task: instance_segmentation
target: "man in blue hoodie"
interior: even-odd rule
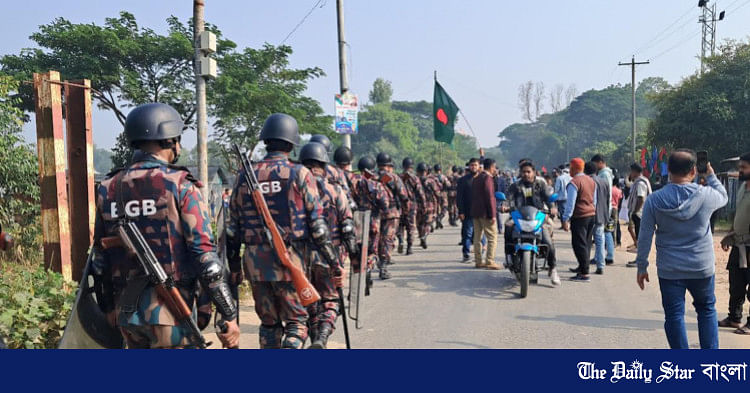
[[[648,197],[643,208],[637,254],[637,282],[642,291],[649,280],[647,269],[649,264],[648,259],[653,236],[656,231],[656,265],[665,316],[665,331],[670,347],[674,349],[689,349],[684,320],[685,308],[685,291],[690,291],[697,315],[700,345],[702,349],[718,349],[718,326],[714,288],[715,260],[709,220],[712,213],[726,204],[728,200],[727,193],[715,175],[711,165],[707,165],[707,187],[693,183],[696,175],[696,153],[688,149],[678,149],[669,156],[668,165],[670,183]]]

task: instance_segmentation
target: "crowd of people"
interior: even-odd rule
[[[497,268],[493,260],[496,232],[488,229],[490,220],[497,219],[499,232],[501,217],[491,218],[493,190],[507,193],[506,206],[496,208],[498,212],[506,212],[529,205],[558,217],[563,230],[571,232],[571,245],[579,266],[569,269],[576,274],[569,279],[579,282],[590,282],[590,265],[596,265],[595,274],[603,275],[605,266],[614,264],[614,248],[621,245],[620,218],[625,219],[633,244],[626,249],[637,257],[624,265],[637,268],[636,280],[641,290],[649,280],[648,259],[654,236],[656,240],[656,265],[665,317],[665,331],[670,348],[689,348],[684,321],[686,291],[691,293],[697,315],[701,348],[718,348],[718,327],[733,328],[737,334],[750,334],[750,317],[742,326],[742,310],[745,298],[750,299],[750,276],[747,264],[747,257],[750,238],[750,153],[740,156],[738,165],[740,185],[736,198],[736,211],[731,231],[721,241],[722,248],[730,253],[728,264],[730,286],[729,314],[724,320],[717,321],[714,281],[715,269],[713,222],[717,211],[727,203],[728,195],[709,162],[703,172],[698,172],[696,152],[688,149],[677,149],[668,157],[668,181],[652,182],[643,175],[643,168],[637,163],[632,164],[626,178],[621,179],[608,167],[604,156],[596,154],[587,162],[578,157],[554,169],[551,175],[537,171],[530,159],[520,159],[517,177],[508,172],[498,172],[491,160],[484,160],[483,169],[479,165],[480,159],[472,159],[467,164],[469,174],[459,180],[459,211],[462,217],[473,217],[464,221],[462,239],[464,261],[468,261],[471,244],[483,244],[474,248],[476,267]],[[556,269],[554,245],[549,225],[542,232],[541,243],[550,247],[547,255],[549,275],[554,285],[561,284]],[[506,260],[513,251],[510,228],[506,226],[505,237]],[[480,255],[484,247],[488,259],[482,264]]]
[[[548,173],[541,173],[530,159],[519,160],[518,171],[500,171],[496,162],[482,153],[444,175],[441,167],[405,158],[397,174],[393,160],[387,153],[361,157],[354,172],[352,151],[343,145],[336,149],[325,135],[315,135],[301,148],[296,162],[289,155],[300,142],[297,120],[287,114],[273,114],[265,122],[259,136],[267,155],[253,165],[254,178],[239,172],[233,190],[222,192],[222,205],[228,212],[224,234],[226,265],[219,259],[210,224],[210,211],[200,193],[200,185],[185,168],[174,165],[180,153],[181,122],[176,111],[164,104],[146,104],[133,109],[126,119],[125,135],[136,150],[131,166],[113,172],[99,185],[95,237],[95,285],[100,308],[121,332],[129,348],[176,348],[193,346],[189,332],[179,326],[164,305],[164,300],[140,277],[137,266],[126,253],[101,247],[103,237],[115,235],[124,214],[148,235],[154,253],[188,306],[200,310],[213,304],[226,327],[217,335],[225,347],[238,346],[237,299],[231,288],[249,279],[258,319],[260,348],[304,348],[309,337],[311,348],[325,348],[343,308],[342,293],[348,267],[368,276],[376,271],[381,280],[392,278],[387,266],[394,264],[393,253],[414,254],[417,237],[421,248],[427,250],[429,234],[442,228],[446,216],[451,227],[461,225],[461,261],[482,269],[499,270],[495,257],[499,234],[504,234],[505,268],[513,264],[515,223],[502,215],[529,206],[548,214],[539,237],[551,283],[560,286],[552,224],[559,219],[561,229],[571,232],[571,245],[578,264],[569,280],[588,283],[591,264],[599,276],[614,262],[614,248],[621,243],[620,218],[625,216],[634,245],[628,248],[638,256],[626,266],[637,267],[637,283],[642,290],[649,280],[648,259],[654,233],[656,237],[656,264],[665,315],[665,330],[671,348],[688,348],[684,324],[684,292],[689,291],[694,299],[702,348],[718,348],[718,327],[733,327],[741,334],[750,334],[750,325],[741,326],[743,299],[750,296],[747,253],[750,242],[750,153],[740,158],[740,189],[733,229],[720,243],[730,253],[730,310],[728,318],[717,322],[714,291],[714,255],[710,216],[727,202],[727,193],[708,164],[705,173],[697,173],[695,152],[681,148],[669,155],[669,182],[654,192],[640,165],[632,164],[627,178],[621,181],[599,153],[586,162],[578,157]],[[306,303],[280,253],[301,269],[321,299]],[[275,225],[285,244],[285,251],[268,242],[269,225]],[[260,189],[272,222],[264,215],[252,191]],[[354,222],[357,211],[370,211],[369,222]],[[364,245],[357,234],[369,226],[369,242]],[[143,209],[122,209],[126,200]]]

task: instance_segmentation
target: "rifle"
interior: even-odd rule
[[[289,270],[293,284],[303,306],[307,306],[319,300],[320,296],[315,288],[308,280],[302,268],[293,264],[290,258],[279,229],[273,219],[267,205],[260,188],[260,184],[256,176],[250,161],[242,152],[237,144],[233,144],[235,152],[239,157],[243,175],[249,189],[248,191],[252,198],[255,206],[259,214],[259,218],[265,235],[275,254],[281,263]]]
[[[392,192],[394,199],[395,205],[398,210],[401,210],[401,205],[400,196],[398,195],[395,183],[395,179],[387,171],[383,171],[380,176],[380,180],[382,184],[388,188]]]
[[[134,223],[129,221],[122,221],[117,225],[118,236],[101,238],[100,242],[103,248],[122,247],[126,248],[128,252],[135,255],[149,279],[156,289],[158,297],[163,301],[172,315],[188,329],[188,339],[191,345],[203,350],[209,345],[206,341],[192,316],[191,308],[187,305],[177,289],[171,277],[167,275],[140,231]]]

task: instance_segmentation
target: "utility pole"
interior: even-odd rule
[[[716,22],[724,19],[725,11],[720,12],[718,20],[716,17],[716,3],[709,7],[708,4],[709,0],[700,0],[698,5],[702,10],[702,14],[699,18],[699,22],[702,26],[701,55],[701,74],[705,72],[705,58],[714,54],[716,37]]]
[[[636,154],[636,137],[637,133],[636,126],[636,87],[635,66],[637,65],[650,64],[650,61],[640,62],[636,62],[633,55],[631,62],[627,63],[619,62],[618,65],[621,66],[631,66],[631,80],[632,102],[632,132],[631,136],[632,140],[632,158],[635,163],[637,161]]]
[[[207,125],[206,102],[206,82],[199,69],[202,56],[200,40],[200,35],[205,30],[204,19],[204,0],[194,0],[193,5],[194,41],[195,55],[194,59],[195,71],[196,101],[196,119],[197,139],[198,161],[198,178],[203,186],[202,191],[204,199],[208,199],[207,190],[208,181],[207,158]]]
[[[344,11],[343,0],[337,0],[337,17],[338,39],[339,68],[340,76],[340,92],[343,96],[349,89],[346,60],[346,45],[344,27]],[[351,136],[346,133],[343,137],[343,145],[351,149]]]

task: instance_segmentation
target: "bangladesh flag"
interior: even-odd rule
[[[451,144],[454,136],[454,125],[458,108],[455,103],[439,83],[435,80],[433,105],[434,127],[434,140]]]

